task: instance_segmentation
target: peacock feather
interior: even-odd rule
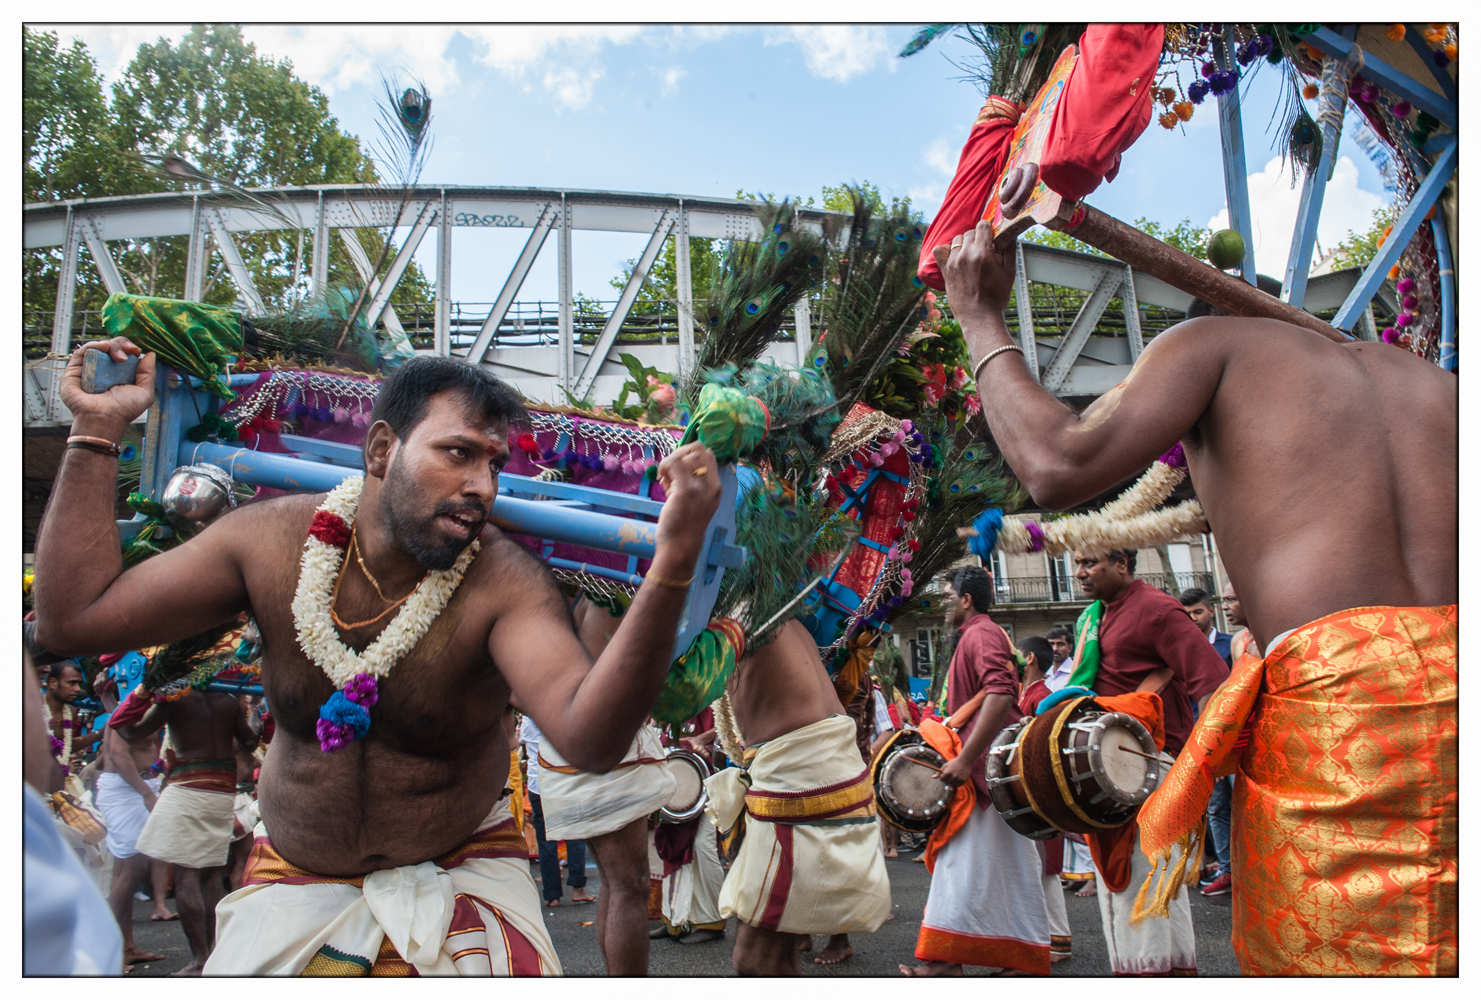
[[[926,25],[920,29],[902,49],[899,53],[899,57],[903,58],[911,56],[921,51],[929,45],[937,38],[950,32],[956,25],[948,23],[936,23]]]
[[[238,618],[232,618],[225,622],[197,634],[168,645],[151,656],[145,669],[144,684],[147,689],[153,690],[186,676],[202,665],[203,657],[214,649],[231,633],[243,624]]]

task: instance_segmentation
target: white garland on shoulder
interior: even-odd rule
[[[358,653],[341,642],[329,611],[334,588],[345,550],[309,535],[305,543],[300,576],[292,607],[299,643],[306,656],[323,670],[337,688],[343,688],[356,674],[367,673],[379,678],[385,676],[423,638],[450,600],[481,545],[476,539],[460,554],[452,569],[430,572],[390,623],[363,653]],[[353,476],[332,491],[318,510],[340,517],[347,528],[354,524],[364,476]]]

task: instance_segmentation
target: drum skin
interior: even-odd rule
[[[699,753],[680,747],[671,747],[666,754],[669,768],[676,780],[676,789],[670,799],[656,814],[661,823],[682,824],[697,818],[703,810],[707,799],[704,781],[713,773],[707,761]]]
[[[888,822],[903,831],[921,833],[930,832],[944,819],[948,811],[951,794],[929,770],[899,759],[906,752],[940,768],[947,762],[914,730],[899,730],[878,750],[871,763],[871,778],[879,814]],[[926,803],[933,782],[941,787],[942,793],[934,802]],[[923,778],[907,777],[902,768],[919,771]],[[904,801],[896,792],[909,792],[911,801]]]
[[[994,805],[1014,830],[1033,839],[1047,839],[1061,832],[1084,834],[1119,828],[1132,820],[1161,777],[1157,763],[1135,753],[1115,752],[1123,746],[1155,758],[1157,750],[1150,734],[1141,723],[1128,715],[1103,711],[1091,698],[1076,698],[1056,706],[1043,715],[1029,718],[1002,732],[991,748],[987,769]]]

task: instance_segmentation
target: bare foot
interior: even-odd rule
[[[552,900],[546,900],[546,907],[558,907],[561,903],[560,899],[554,899]]]
[[[809,952],[813,950],[813,941],[811,935],[798,935],[797,951],[802,952]]]
[[[962,965],[944,962],[935,961],[916,966],[898,965],[901,975],[909,977],[959,977],[963,975]]]
[[[172,975],[172,977],[199,977],[202,975],[203,967],[193,962]]]
[[[1082,898],[1093,897],[1097,895],[1097,885],[1095,880],[1089,880],[1085,886],[1075,893],[1075,897]]]
[[[156,909],[151,913],[150,921],[174,921],[180,919],[177,913],[170,911],[166,908],[161,907]]]
[[[898,857],[898,851],[895,849],[889,849],[884,852],[884,857],[887,859],[893,859]]]
[[[834,935],[829,941],[827,945],[814,959],[815,964],[824,965],[830,965],[837,964],[853,956],[854,952],[849,942],[847,935]]]
[[[165,955],[150,953],[138,948],[133,948],[125,951],[123,959],[126,964],[131,964],[162,961],[165,959]]]
[[[692,931],[689,935],[677,939],[680,943],[685,945],[704,943],[725,938],[724,930],[710,929]]]
[[[572,902],[578,904],[591,903],[596,901],[596,897],[586,892],[585,888],[575,888],[572,893]]]

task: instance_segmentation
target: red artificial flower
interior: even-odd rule
[[[907,543],[911,552],[919,551],[920,547],[920,541],[913,539]]]
[[[339,515],[321,510],[315,513],[309,529],[309,536],[334,547],[345,548],[350,538],[350,528]]]
[[[903,510],[901,514],[902,519],[907,523],[912,522],[916,519],[916,513],[911,510]]]
[[[971,414],[975,415],[981,411],[981,404],[980,397],[975,393],[970,393],[965,396],[964,403],[966,410]]]

